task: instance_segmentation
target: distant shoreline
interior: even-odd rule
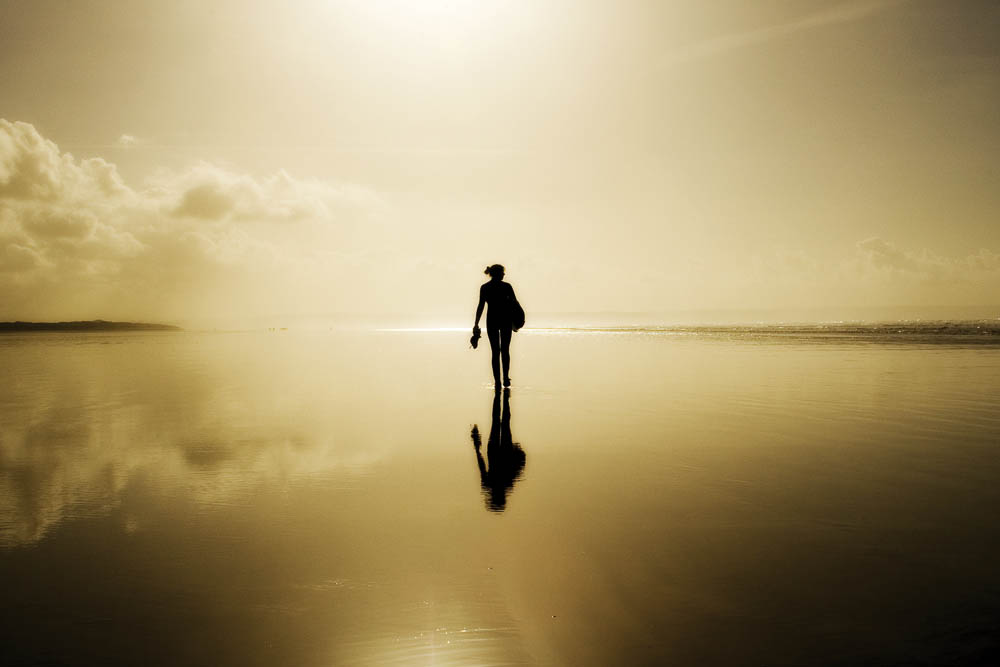
[[[64,332],[126,331],[183,331],[180,327],[171,325],[151,323],[118,322],[99,320],[92,320],[88,321],[40,322],[26,322],[22,321],[8,322],[0,322],[0,333],[9,332],[47,332],[51,331]]]

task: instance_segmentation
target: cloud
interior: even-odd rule
[[[0,119],[0,198],[40,201],[52,201],[59,200],[72,203],[96,194],[106,199],[131,193],[123,183],[114,166],[99,158],[94,158],[76,161],[70,153],[62,153],[54,143],[43,138],[31,124]]]
[[[121,134],[115,142],[117,146],[124,148],[129,148],[134,146],[140,143],[138,139],[134,136],[129,134]]]
[[[918,251],[903,249],[892,243],[876,236],[859,242],[857,246],[861,259],[861,265],[864,270],[925,282],[956,283],[978,282],[1000,278],[1000,254],[984,249],[964,257],[944,257],[926,249]]]
[[[227,215],[233,210],[235,203],[234,199],[220,188],[217,184],[209,183],[202,183],[187,190],[183,193],[180,204],[173,210],[177,215],[208,219],[219,219]]]
[[[985,248],[964,256],[948,256],[926,249],[913,249],[877,236],[858,241],[850,252],[821,257],[798,250],[779,247],[750,257],[740,285],[732,291],[739,296],[739,302],[761,307],[778,305],[799,307],[856,306],[995,306],[1000,304],[1000,254]]]
[[[877,237],[873,237],[862,241],[856,245],[870,266],[880,270],[884,270],[917,273],[939,273],[941,262],[925,254],[921,257],[897,248],[894,244]]]
[[[772,41],[779,38],[801,32],[839,24],[854,22],[901,4],[907,0],[876,0],[872,1],[847,3],[817,12],[797,20],[754,30],[715,37],[677,50],[667,56],[663,64],[668,66],[707,58],[740,49]]]
[[[243,174],[237,174],[208,163],[199,163],[184,174],[171,176],[164,185],[169,190],[179,192],[179,198],[172,212],[175,216],[212,220],[229,219],[249,221],[293,221],[307,219],[327,219],[335,215],[331,207],[350,202],[360,192],[344,187],[336,187],[326,183],[295,179],[282,169],[268,178],[259,179]],[[364,197],[354,203],[361,204]]]
[[[323,294],[325,286],[338,277],[337,256],[357,251],[355,236],[380,213],[380,199],[365,188],[296,178],[281,170],[264,178],[200,162],[180,171],[162,171],[138,188],[127,186],[114,165],[100,158],[78,159],[60,149],[28,123],[0,120],[0,288],[6,296],[0,307],[0,319],[61,319],[105,317],[160,319],[199,318],[223,313],[284,312]]]
[[[310,317],[314,323],[331,313],[460,312],[466,305],[461,281],[483,270],[466,249],[481,247],[480,228],[449,226],[435,229],[416,213],[403,222],[382,198],[364,187],[295,177],[281,170],[262,176],[203,161],[179,170],[160,171],[141,184],[126,183],[113,164],[98,158],[80,159],[63,152],[28,123],[0,123],[0,320],[116,319],[162,321],[189,326],[284,326],[292,316]],[[892,240],[870,237],[836,252],[811,253],[799,246],[721,256],[695,252],[685,263],[648,272],[649,266],[635,266],[634,278],[617,278],[598,286],[608,298],[599,302],[559,276],[582,274],[557,252],[512,242],[498,254],[534,266],[528,273],[558,299],[559,308],[655,310],[664,306],[649,295],[652,284],[686,307],[773,307],[835,304],[1000,304],[1000,255],[988,248],[963,256],[914,249]],[[484,264],[495,261],[499,248],[482,246],[478,256]]]
[[[14,272],[31,270],[42,264],[42,260],[39,254],[31,248],[26,246],[15,243],[8,243],[2,250],[2,254],[0,254],[0,272]]]

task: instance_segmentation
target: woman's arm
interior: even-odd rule
[[[479,301],[477,307],[475,319],[474,329],[478,329],[480,320],[485,306],[484,291],[485,286],[481,286],[480,291]]]

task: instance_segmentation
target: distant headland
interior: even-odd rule
[[[0,332],[46,332],[50,331],[69,332],[131,331],[183,331],[180,327],[170,325],[151,323],[117,322],[101,320],[91,320],[89,321],[42,322],[25,322],[21,321],[9,322],[0,322]]]

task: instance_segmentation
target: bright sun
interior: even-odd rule
[[[510,0],[365,0],[361,2],[334,2],[329,4],[337,10],[348,9],[352,16],[374,23],[374,28],[429,38],[472,36],[482,31],[497,27],[495,23],[502,22],[504,17],[528,8],[531,4]]]

